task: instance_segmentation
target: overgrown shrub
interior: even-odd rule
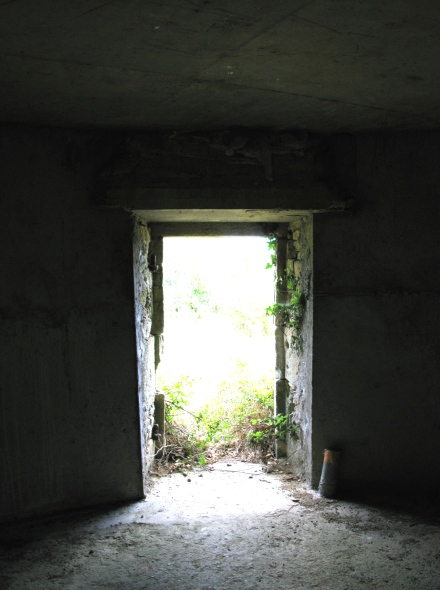
[[[193,384],[189,377],[181,377],[174,382],[163,387],[166,398],[166,415],[167,445],[163,454],[165,460],[203,464],[220,456],[231,455],[241,459],[260,459],[264,461],[274,454],[275,439],[280,436],[285,437],[287,430],[287,416],[274,417],[273,381],[269,376],[254,377],[245,363],[239,363],[233,374],[219,385],[218,394],[194,414],[188,410]]]

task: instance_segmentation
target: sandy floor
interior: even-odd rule
[[[85,590],[90,589],[133,590],[240,590],[273,589],[304,590],[314,588],[325,590],[381,589],[440,590],[440,520],[435,513],[410,503],[393,510],[342,501],[328,501],[301,487],[286,473],[263,473],[260,466],[238,462],[231,465],[217,463],[212,471],[191,472],[188,477],[178,474],[154,480],[146,500],[120,508],[77,513],[3,527],[0,536],[0,589],[5,590]]]

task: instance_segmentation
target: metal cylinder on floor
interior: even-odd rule
[[[337,489],[337,474],[341,453],[330,449],[324,449],[324,456],[322,472],[318,490],[322,496],[330,498],[335,496]]]

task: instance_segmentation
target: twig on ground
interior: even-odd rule
[[[275,513],[267,514],[263,516],[265,517],[274,517],[279,516],[282,514],[288,513],[293,507],[297,505],[295,503],[287,509],[285,510],[281,510]]]

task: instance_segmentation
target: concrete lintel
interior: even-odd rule
[[[148,217],[148,221],[170,221],[170,215],[174,215],[174,220],[179,220],[179,216],[187,216],[181,221],[198,221],[202,220],[223,221],[284,220],[289,221],[292,216],[300,213],[344,210],[348,207],[343,196],[336,196],[324,185],[314,182],[303,186],[281,187],[246,187],[242,188],[216,187],[211,186],[192,189],[184,188],[133,187],[111,188],[107,189],[103,206],[111,208],[118,207],[134,211]]]
[[[278,223],[250,222],[170,222],[151,223],[150,229],[153,237],[205,237],[228,236],[257,236],[266,237],[278,228]]]
[[[171,209],[169,210],[134,210],[134,213],[139,217],[145,220],[148,224],[152,223],[169,224],[167,223],[199,224],[203,223],[210,224],[249,224],[263,223],[267,224],[286,223],[292,221],[298,216],[310,213],[309,211],[260,209],[245,210],[239,209],[232,210],[206,209]]]

